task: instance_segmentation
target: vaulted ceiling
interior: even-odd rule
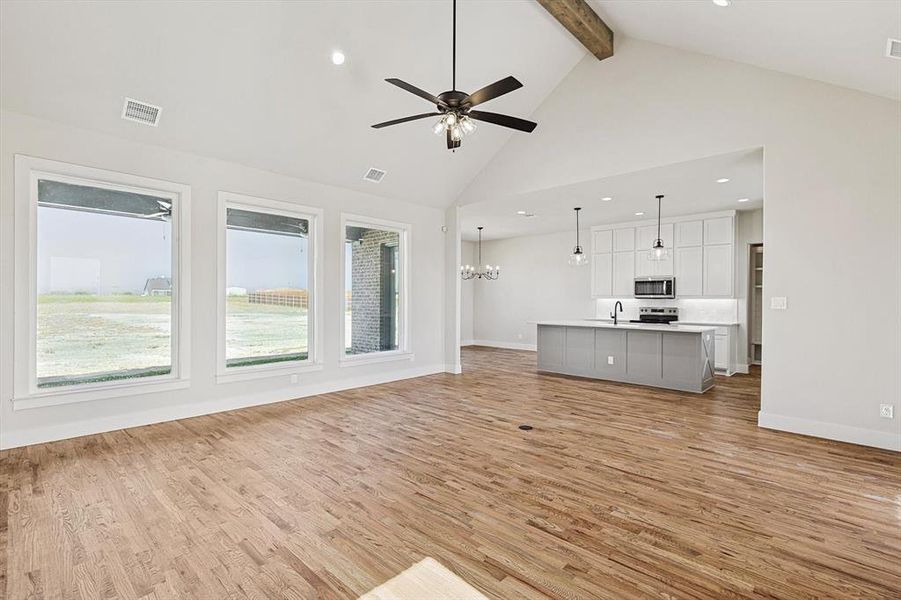
[[[453,154],[431,130],[432,119],[374,131],[370,124],[432,110],[434,106],[383,81],[396,76],[435,94],[451,87],[451,1],[323,2],[147,2],[51,3],[4,1],[0,3],[0,104],[3,108],[135,140],[218,158],[298,177],[433,206],[447,206],[508,139],[521,134],[482,123],[474,137]],[[537,2],[485,2],[464,0],[458,3],[457,88],[470,92],[513,74],[525,87],[484,105],[485,110],[527,117],[586,53]],[[163,107],[158,129],[124,121],[119,117],[125,95]],[[369,167],[384,169],[388,175],[377,185],[361,179]],[[338,48],[347,56],[344,65],[333,66],[330,55]]]
[[[433,93],[450,88],[451,54],[451,2],[433,0],[332,2],[162,2],[68,3],[0,1],[0,107],[141,142],[192,152],[315,181],[437,207],[448,206],[506,144],[518,144],[521,134],[485,124],[453,155],[430,130],[431,121],[413,122],[382,130],[370,129],[372,123],[431,110],[429,104],[382,81],[396,76]],[[749,2],[739,0],[722,9],[707,1],[589,1],[619,38],[635,37],[796,74],[895,98],[901,96],[901,61],[883,58],[886,36],[901,37],[901,3],[890,0]],[[457,86],[468,92],[512,74],[526,85],[483,108],[528,118],[580,60],[596,60],[535,1],[459,1]],[[120,113],[125,95],[163,106],[160,126],[156,129],[121,120]],[[361,179],[369,166],[388,170],[384,181],[376,186]],[[333,66],[329,57],[336,48],[347,54],[345,65]]]

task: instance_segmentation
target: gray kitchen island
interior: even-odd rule
[[[538,370],[542,371],[699,393],[703,393],[714,385],[714,357],[715,329],[711,327],[662,324],[614,323],[598,320],[537,321]]]

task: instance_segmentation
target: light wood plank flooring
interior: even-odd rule
[[[717,388],[701,396],[535,373],[535,353],[469,347],[464,353],[465,374],[433,376],[283,403],[9,451],[0,454],[0,594],[11,598],[354,598],[430,555],[489,596],[499,598],[733,598],[898,597],[901,579],[901,460],[899,454],[756,428],[759,374],[717,379]]]

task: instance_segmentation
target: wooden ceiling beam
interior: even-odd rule
[[[585,0],[536,0],[595,56],[600,60],[610,57],[614,52],[614,33],[601,18],[588,4]]]

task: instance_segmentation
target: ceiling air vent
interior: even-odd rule
[[[151,104],[126,97],[122,114],[122,119],[153,126],[158,126],[161,111],[160,107]]]
[[[386,171],[380,169],[374,168],[370,168],[366,173],[363,178],[364,180],[369,181],[375,183],[379,183],[383,179],[386,174]]]
[[[901,59],[901,40],[893,39],[889,38],[887,42],[886,52],[886,56],[892,58]]]

